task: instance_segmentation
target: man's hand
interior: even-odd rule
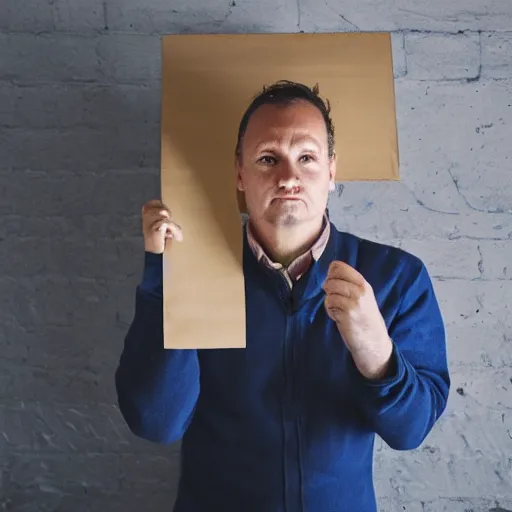
[[[385,323],[380,311],[371,286],[360,273],[346,263],[339,261],[334,261],[330,266],[323,288],[326,293],[325,304],[328,315],[336,324],[341,335],[359,370],[366,378],[373,379],[381,378],[386,374],[392,350],[392,343],[389,337]]]
[[[164,252],[166,240],[171,238],[180,242],[183,238],[181,228],[171,220],[171,214],[168,207],[158,200],[152,200],[143,205],[142,210],[142,224],[145,250],[152,253],[161,254]]]

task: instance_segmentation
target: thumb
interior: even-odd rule
[[[183,233],[181,227],[176,224],[168,219],[163,219],[158,223],[156,227],[158,231],[162,232],[165,238],[169,238],[178,241],[183,241]]]

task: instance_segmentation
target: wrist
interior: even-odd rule
[[[352,353],[353,360],[358,370],[365,379],[372,380],[380,380],[385,378],[392,373],[392,366],[393,344],[390,338],[388,337],[370,350],[360,350]]]
[[[140,285],[141,290],[157,296],[161,297],[163,293],[163,282],[162,255],[146,251],[145,250],[144,261],[144,268],[142,278]]]

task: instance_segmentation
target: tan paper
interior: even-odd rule
[[[183,226],[184,242],[174,244],[164,253],[164,344],[166,348],[226,348],[245,347],[246,337],[244,280],[242,266],[242,233],[240,211],[245,212],[243,197],[237,194],[234,155],[238,125],[246,107],[263,86],[282,79],[298,81],[311,86],[318,82],[321,96],[330,100],[335,130],[339,180],[397,180],[399,164],[391,45],[390,34],[353,34],[297,34],[171,35],[163,38],[162,70],[162,154],[161,171],[162,199],[171,208],[174,220]]]

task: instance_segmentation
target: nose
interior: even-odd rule
[[[296,188],[299,184],[299,176],[298,169],[290,162],[284,159],[280,163],[278,171],[278,187],[286,189],[292,189]]]

